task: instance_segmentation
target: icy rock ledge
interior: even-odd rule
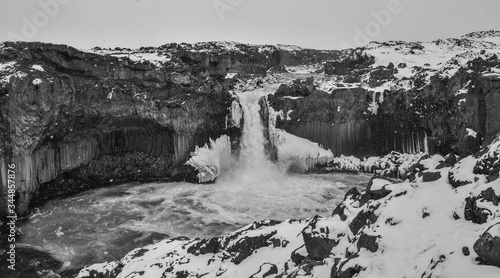
[[[204,183],[212,181],[219,176],[222,171],[228,168],[231,162],[231,145],[229,136],[224,135],[214,141],[215,140],[210,139],[210,144],[206,144],[201,148],[196,145],[195,151],[191,153],[191,158],[185,163],[195,168],[198,172],[197,176],[200,183]]]

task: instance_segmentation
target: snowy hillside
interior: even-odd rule
[[[136,249],[120,260],[91,266],[82,270],[78,277],[138,277],[320,277],[441,277],[446,278],[473,277],[492,278],[500,275],[500,263],[498,249],[500,238],[499,180],[488,183],[474,183],[455,189],[446,181],[449,169],[438,155],[421,161],[420,163],[432,168],[425,170],[423,174],[433,176],[433,181],[396,183],[380,178],[375,178],[370,182],[366,191],[360,194],[354,189],[348,192],[343,201],[333,212],[332,217],[315,217],[308,219],[279,222],[271,220],[256,222],[223,237],[202,240],[182,238],[165,240],[156,244]]]
[[[361,86],[371,90],[381,92],[385,90],[410,89],[428,84],[432,76],[450,77],[460,71],[470,70],[470,61],[479,58],[486,60],[496,59],[500,53],[500,31],[486,31],[484,32],[476,32],[465,35],[458,39],[448,39],[429,42],[414,42],[392,41],[380,43],[372,42],[365,47],[352,50],[344,50],[344,58],[358,59],[364,55],[372,59],[366,62],[371,71],[352,71],[344,73],[336,73],[332,75],[355,75],[359,78],[359,82],[347,82],[326,80],[318,84],[322,90],[329,92],[336,88],[354,87]],[[500,68],[496,66],[484,68],[479,74],[493,78],[500,78]],[[374,70],[378,70],[381,74],[387,74],[387,81],[370,83],[370,78]],[[425,81],[420,83],[416,80]]]

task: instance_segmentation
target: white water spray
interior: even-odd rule
[[[285,174],[267,158],[265,147],[267,140],[264,135],[265,128],[262,122],[260,110],[259,100],[268,93],[266,89],[259,89],[255,90],[237,93],[242,112],[243,120],[243,128],[240,146],[241,146],[239,161],[235,164],[235,169],[231,170],[228,176],[221,177],[217,183],[237,185],[245,185],[266,182],[284,178]]]
[[[247,167],[257,168],[260,166],[269,164],[269,160],[266,156],[265,149],[266,139],[264,136],[264,127],[261,120],[259,100],[261,98],[261,94],[257,91],[253,92],[242,93],[238,94],[241,106],[242,106],[244,122],[241,143],[241,162]]]

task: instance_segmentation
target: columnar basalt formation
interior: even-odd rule
[[[1,216],[6,214],[7,185],[4,171],[9,164],[16,164],[16,211],[19,217],[28,214],[30,204],[38,200],[51,197],[43,194],[60,194],[86,187],[135,180],[143,181],[156,180],[191,179],[192,171],[182,166],[196,145],[200,146],[224,134],[230,135],[232,142],[237,145],[240,129],[229,125],[232,97],[229,93],[237,80],[225,77],[229,73],[237,73],[241,75],[264,74],[271,68],[278,68],[305,60],[316,62],[336,57],[337,51],[322,51],[270,46],[257,46],[229,43],[169,44],[158,47],[146,47],[135,50],[121,48],[109,49],[95,48],[86,52],[68,46],[41,43],[5,42],[0,47],[0,138],[0,160],[2,169]],[[128,170],[143,171],[140,175],[133,173],[124,175],[123,160],[135,160],[139,158],[150,161],[144,165],[158,167],[166,171],[155,174],[136,168]],[[123,156],[127,153],[142,153],[148,156],[139,155]],[[104,173],[105,168],[116,174]],[[158,166],[158,158],[165,162]]]
[[[282,115],[276,125],[291,133],[307,138],[331,149],[337,155],[363,155],[384,154],[393,150],[414,153],[423,151],[428,152],[471,154],[492,141],[500,130],[498,119],[498,100],[500,93],[500,66],[498,46],[499,31],[470,33],[459,39],[450,39],[424,43],[389,42],[383,43],[373,43],[361,48],[344,50],[338,58],[323,64],[326,76],[314,75],[315,80],[299,79],[281,87],[275,95],[269,98],[271,106]]]

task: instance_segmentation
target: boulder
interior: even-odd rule
[[[391,193],[391,191],[386,189],[386,185],[388,184],[392,184],[397,182],[396,180],[386,177],[374,176],[369,182],[367,186],[366,190],[360,197],[360,205],[362,205],[366,203],[370,200],[376,200],[381,199],[385,197],[389,194]],[[384,184],[383,187],[379,185]]]
[[[495,266],[500,267],[500,236],[498,236],[500,229],[500,223],[496,223],[488,228],[486,232],[482,234],[478,240],[474,244],[473,249],[478,255],[486,264]],[[491,233],[493,229],[496,229],[494,237]]]
[[[323,218],[316,216],[306,227],[303,231],[302,234],[307,252],[310,258],[314,260],[322,260],[326,258],[330,255],[330,251],[338,244],[338,240],[331,238],[331,233],[330,228],[326,226],[322,226],[320,222]]]
[[[364,210],[359,212],[349,225],[349,227],[353,234],[356,235],[365,225],[369,225],[375,223],[379,217],[373,212],[377,209],[375,208],[368,208]]]
[[[464,215],[466,220],[471,221],[474,223],[478,224],[482,224],[487,222],[488,218],[491,214],[489,210],[484,208],[478,207],[476,201],[479,199],[476,197],[467,197],[465,200],[466,204],[464,210]]]
[[[357,247],[358,251],[362,248],[364,248],[372,252],[376,252],[378,249],[378,245],[376,241],[378,237],[379,236],[377,236],[362,234],[359,238],[357,242]]]
[[[439,172],[423,172],[422,175],[422,181],[425,182],[430,182],[438,180],[441,178],[441,173]]]

